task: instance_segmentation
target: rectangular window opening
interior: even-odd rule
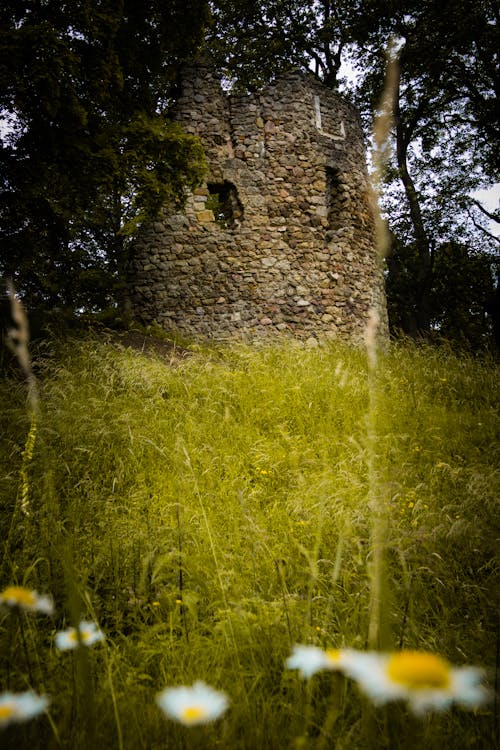
[[[242,204],[238,196],[237,190],[234,184],[226,180],[224,182],[216,183],[209,182],[207,185],[209,192],[206,207],[213,212],[216,221],[221,227],[229,229],[237,227],[242,222],[244,213]]]

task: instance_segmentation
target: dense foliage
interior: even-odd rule
[[[452,0],[444,3],[431,0],[415,3],[366,1],[358,39],[362,50],[371,62],[365,66],[356,99],[366,118],[376,106],[384,75],[384,47],[391,36],[399,41],[399,84],[394,96],[394,138],[383,204],[398,247],[398,256],[412,280],[411,294],[399,304],[399,317],[407,320],[402,329],[409,334],[426,333],[436,328],[443,334],[459,327],[456,315],[456,299],[460,292],[443,270],[450,256],[442,249],[461,243],[464,278],[475,265],[489,266],[489,272],[478,275],[482,285],[477,298],[464,297],[458,318],[472,317],[472,328],[483,330],[477,339],[466,327],[462,332],[463,338],[479,344],[487,332],[485,323],[486,299],[493,313],[494,278],[498,276],[498,254],[495,261],[496,240],[490,235],[471,195],[491,179],[498,179],[498,115],[494,109],[500,83],[498,67],[498,6],[486,0],[463,3]],[[388,288],[398,288],[399,276],[393,275]],[[435,302],[439,294],[441,309],[436,317]],[[447,320],[444,329],[438,318]],[[397,265],[389,263],[389,272]]]
[[[163,111],[171,99],[181,60],[190,55],[199,41],[206,10],[203,0],[171,2],[124,0],[92,0],[32,2],[4,1],[0,13],[0,108],[7,126],[2,132],[0,215],[0,274],[12,277],[29,307],[39,304],[89,308],[105,306],[113,297],[113,288],[126,266],[127,237],[140,220],[153,216],[165,201],[181,198],[185,184],[196,185],[202,173],[203,159],[199,145],[165,117]]]

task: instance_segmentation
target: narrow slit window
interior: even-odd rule
[[[345,224],[345,207],[346,197],[342,188],[342,182],[339,170],[333,168],[327,167],[326,172],[326,202],[328,214],[327,215],[329,229],[334,230],[340,229]]]

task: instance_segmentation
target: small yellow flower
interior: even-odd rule
[[[99,641],[105,640],[105,635],[97,626],[94,622],[89,622],[83,621],[79,624],[78,629],[71,627],[65,631],[61,631],[56,634],[55,644],[61,650],[72,650],[77,648],[81,644],[85,646],[90,646]]]
[[[17,694],[6,692],[0,695],[0,727],[4,727],[12,723],[19,723],[30,719],[44,712],[47,708],[49,704],[49,699],[44,696],[40,696],[30,690],[26,692]]]
[[[296,645],[293,650],[291,655],[286,661],[287,668],[299,670],[299,673],[302,678],[307,679],[311,677],[319,671],[328,670],[341,670],[345,660],[350,652],[346,650],[334,649],[324,650],[316,646],[300,645]]]
[[[433,710],[444,710],[455,702],[466,708],[477,708],[489,699],[489,693],[481,683],[483,674],[480,669],[473,667],[454,667],[445,659],[438,654],[408,650],[387,654],[372,652],[351,652],[349,661],[343,666],[346,675],[356,680],[360,688],[376,703],[382,704],[394,700],[406,700],[414,713],[420,714]]]
[[[166,716],[188,726],[192,726],[209,722],[219,718],[226,710],[228,706],[228,699],[225,693],[216,690],[198,680],[192,687],[183,686],[176,688],[167,688],[157,696],[157,703]]]
[[[412,501],[410,502],[409,502],[407,507],[411,509],[415,507],[415,503]]]
[[[160,606],[160,602],[158,601],[153,601],[152,604],[153,607],[158,607]]]
[[[0,595],[0,604],[6,605],[10,607],[15,607],[32,612],[40,612],[46,614],[52,614],[54,610],[53,600],[50,596],[40,595],[35,591],[18,586],[8,586]]]

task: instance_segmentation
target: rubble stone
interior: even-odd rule
[[[388,330],[382,270],[377,256],[372,208],[363,137],[358,115],[353,105],[319,83],[312,75],[296,71],[286,74],[258,94],[227,96],[208,67],[194,66],[185,70],[181,95],[176,106],[176,117],[187,132],[198,135],[204,148],[208,166],[205,182],[188,195],[183,211],[166,207],[156,221],[143,227],[133,249],[128,281],[133,310],[137,318],[148,324],[153,322],[187,336],[226,340],[230,338],[294,337],[311,345],[334,338],[356,342],[362,339],[370,307],[378,308],[383,335]]]

